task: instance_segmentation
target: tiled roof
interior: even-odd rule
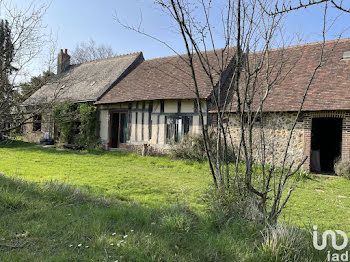
[[[196,97],[195,93],[194,82],[192,78],[191,68],[180,58],[188,59],[186,55],[180,56],[172,56],[147,60],[144,61],[140,64],[100,99],[96,104],[102,104],[132,101],[152,100],[163,99],[192,99]],[[200,97],[205,98],[209,97],[212,91],[212,86],[208,77],[200,63],[199,59],[196,55],[194,58],[194,65],[199,89]],[[220,68],[227,68],[230,60],[226,58],[232,58],[234,50],[231,47],[224,52],[222,49],[216,51],[219,57],[225,57],[219,60],[225,65]],[[217,58],[214,51],[212,50],[207,52],[207,57],[211,65],[218,65]],[[216,72],[214,75],[214,84],[220,80],[219,66],[212,66],[211,70]]]
[[[114,84],[119,80],[138,63],[143,60],[142,52],[131,54],[96,60],[76,65],[71,65],[67,71],[57,76],[37,91],[23,103],[26,105],[30,105],[40,103],[48,103],[54,101],[65,101],[67,100],[76,102],[95,101],[100,97]]]
[[[303,98],[303,95],[312,75],[320,60],[322,42],[314,43],[272,50],[269,62],[273,78],[281,68],[280,77],[272,89],[263,107],[264,111],[272,112],[293,111],[298,111]],[[345,110],[350,110],[350,59],[343,59],[343,53],[350,50],[350,39],[331,40],[325,43],[324,54],[324,60],[321,67],[317,72],[308,92],[303,109],[303,111]],[[257,82],[259,87],[263,87],[262,90],[266,87],[266,82],[264,79],[266,71],[262,71]],[[235,112],[237,103],[235,96],[231,97],[230,110]],[[259,101],[259,97],[263,95],[264,91],[256,93],[255,101]],[[253,61],[255,56],[251,55],[249,60]]]

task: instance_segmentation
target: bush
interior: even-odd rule
[[[350,161],[342,161],[340,160],[336,162],[334,166],[335,173],[339,176],[349,179],[350,179]]]
[[[285,224],[278,224],[280,225],[266,227],[265,229],[261,231],[263,237],[262,250],[264,252],[271,256],[273,256],[275,261],[314,261],[314,258],[320,256],[317,251],[313,247],[310,240],[310,234],[301,230],[297,227],[289,226]]]
[[[78,145],[76,146],[87,148],[87,147],[92,148],[97,146],[99,142],[97,130],[98,130],[98,126],[97,109],[94,105],[87,103],[79,104],[79,105],[72,102],[63,102],[58,104],[57,104],[53,110],[53,114],[55,122],[55,124],[60,132],[60,141],[65,143]]]
[[[73,143],[74,137],[74,124],[77,118],[76,113],[77,109],[77,105],[71,102],[67,101],[68,102],[63,102],[56,105],[53,109],[53,115],[55,123],[60,132],[60,139],[61,141],[69,144]]]
[[[80,104],[78,108],[80,121],[79,132],[80,130],[78,142],[80,146],[89,147],[95,147],[98,143],[98,133],[97,135],[98,125],[97,110],[96,106],[85,103],[81,104]]]
[[[186,159],[200,161],[206,159],[204,140],[201,135],[197,134],[190,134],[185,136],[183,140],[178,143],[174,144],[172,144],[170,150],[170,154],[173,158],[182,159]]]
[[[173,158],[180,159],[188,160],[203,161],[207,159],[205,148],[204,140],[202,134],[189,134],[184,137],[184,139],[177,143],[171,145],[170,150],[170,154]],[[214,157],[216,154],[216,134],[213,132],[209,132],[209,141]],[[234,161],[235,159],[233,153],[232,147],[230,145],[228,148],[228,161]]]
[[[311,179],[310,178],[309,172],[308,174],[307,172],[303,170],[299,170],[294,176],[295,180],[298,181],[303,181],[307,179]]]
[[[223,188],[215,190],[209,189],[204,197],[204,201],[208,204],[209,212],[214,215],[215,225],[220,228],[224,227],[230,221],[238,219],[245,221],[251,225],[263,225],[265,220],[265,216],[260,208],[256,197],[252,195],[248,195],[244,197],[238,193],[235,189],[231,187],[232,188]]]

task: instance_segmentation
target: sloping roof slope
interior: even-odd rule
[[[40,103],[48,103],[54,101],[65,101],[67,100],[77,102],[96,101],[101,96],[113,85],[130,71],[138,63],[143,60],[142,52],[131,54],[96,60],[76,65],[71,65],[67,71],[57,76],[37,91],[23,103],[26,105],[30,105]]]
[[[280,74],[279,78],[276,82],[263,106],[263,111],[269,112],[298,111],[306,88],[316,67],[319,63],[321,54],[322,42],[314,43],[272,50],[269,63],[274,65],[281,64],[281,66],[276,66],[272,75]],[[308,92],[302,111],[348,110],[350,110],[350,59],[343,59],[343,53],[350,50],[350,39],[343,39],[339,40],[332,40],[325,43],[323,60],[322,65],[317,72]],[[265,94],[266,83],[264,79],[266,71],[262,71],[258,83],[262,92],[258,92],[255,102],[259,101],[259,96],[261,97]],[[230,111],[236,111],[237,100],[235,96],[231,96],[230,107]],[[255,59],[253,54],[250,59]]]
[[[194,84],[192,77],[191,69],[184,60],[189,58],[185,55],[180,56],[172,56],[147,60],[144,61],[139,65],[101,98],[96,104],[116,103],[120,102],[149,100],[166,99],[191,99],[196,98]],[[214,83],[217,83],[224,73],[220,76],[217,57],[221,57],[219,59],[224,66],[220,68],[227,68],[234,54],[234,48],[229,48],[225,51],[221,50],[216,50],[217,56],[213,50],[207,52],[207,58],[211,65],[216,65],[210,69],[216,72],[214,75]],[[209,79],[200,63],[198,56],[194,56],[194,65],[199,89],[200,97],[205,98],[209,97],[212,91],[212,86]]]

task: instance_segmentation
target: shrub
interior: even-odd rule
[[[285,225],[287,224],[279,224],[273,227],[269,226],[267,227],[261,232],[263,237],[262,251],[274,257],[274,261],[311,261],[310,258],[314,255],[315,249],[311,245],[311,241],[308,239],[308,235],[296,227]]]
[[[60,141],[66,143],[70,144],[74,144],[80,147],[94,147],[98,145],[98,134],[97,132],[98,128],[97,109],[94,105],[87,103],[80,104],[78,105],[74,103],[70,102],[63,102],[56,105],[53,110],[53,114],[56,126],[57,126],[60,132]]]
[[[79,113],[80,124],[79,129],[80,130],[79,137],[78,141],[79,145],[86,147],[95,147],[98,143],[98,137],[97,133],[98,127],[97,110],[96,106],[85,103],[79,105],[78,109]]]
[[[310,175],[305,171],[303,170],[299,170],[294,176],[295,180],[298,181],[302,181],[308,179],[310,179]]]
[[[73,143],[75,130],[74,129],[74,124],[76,120],[77,116],[76,112],[77,108],[77,105],[71,102],[66,101],[68,102],[63,102],[56,105],[53,110],[53,115],[55,122],[55,124],[58,128],[60,132],[60,140],[69,144]]]
[[[206,195],[204,201],[208,203],[209,212],[214,215],[214,219],[217,227],[221,228],[225,226],[229,221],[238,219],[243,220],[253,225],[262,225],[265,220],[265,217],[262,211],[259,207],[258,202],[256,197],[252,195],[247,195],[246,197],[242,197],[235,189],[231,187],[231,188],[220,189],[216,190],[208,190]]]
[[[189,134],[184,137],[184,139],[177,143],[171,145],[170,150],[170,154],[173,158],[189,160],[202,161],[207,159],[205,148],[204,140],[202,134]],[[213,132],[209,132],[209,143],[213,152],[214,157],[216,154],[216,134]],[[228,161],[234,161],[233,151],[231,145],[228,148]]]
[[[350,179],[350,161],[342,161],[340,160],[336,162],[334,166],[335,173],[339,176],[349,179]]]
[[[190,134],[185,136],[183,140],[178,143],[174,144],[171,145],[170,151],[170,155],[174,158],[182,159],[186,159],[200,161],[205,159],[206,158],[205,151],[204,140],[201,135],[197,134]]]

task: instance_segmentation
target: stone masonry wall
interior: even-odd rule
[[[267,163],[273,163],[279,167],[282,163],[284,158],[284,154],[290,134],[290,130],[296,117],[296,113],[266,113],[263,118],[263,123],[264,127],[262,133],[259,127],[254,127],[253,132],[253,150],[255,161],[261,162],[263,158],[264,148],[261,141],[265,141],[265,158]],[[287,155],[287,165],[293,161],[298,164],[303,160],[304,148],[304,127],[302,121],[298,121],[294,130]],[[229,121],[231,136],[235,145],[238,146],[240,141],[241,133],[238,115],[231,115]],[[260,126],[260,122],[255,125]]]
[[[40,138],[44,136],[44,133],[49,133],[53,134],[54,132],[53,128],[53,124],[51,121],[50,115],[46,113],[44,113],[40,116],[42,117],[41,126],[41,130],[35,131],[33,131],[33,119],[29,119],[31,120],[23,126],[23,138],[28,141],[36,143],[40,142]]]

